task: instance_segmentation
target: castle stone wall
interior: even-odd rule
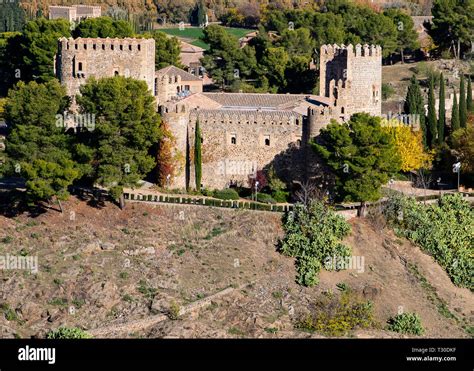
[[[202,138],[202,184],[205,188],[220,189],[235,184],[247,186],[250,177],[257,171],[272,163],[277,155],[282,155],[291,148],[301,146],[304,116],[290,111],[258,111],[254,110],[244,111],[228,110],[194,110],[185,113],[185,108],[177,109],[163,114],[163,120],[170,123],[177,142],[184,148],[188,147],[188,169],[187,176],[190,187],[194,188],[195,184],[194,171],[194,149],[196,121],[199,121]],[[181,177],[175,177],[172,187],[180,188],[187,183]],[[183,129],[183,120],[187,120],[188,130]],[[181,173],[186,175],[186,169],[181,169]]]
[[[337,113],[341,118],[346,119],[356,112],[365,112],[375,115],[380,115],[382,98],[381,94],[382,82],[382,50],[380,46],[370,45],[363,45],[357,44],[356,46],[350,45],[346,46],[342,45],[324,45],[321,47],[320,60],[320,79],[321,93],[323,96],[331,98],[333,106],[338,106]]]
[[[67,94],[73,97],[79,93],[80,86],[86,82],[88,78],[93,77],[99,78],[110,77],[117,75],[134,78],[146,82],[151,93],[155,96],[155,74],[154,65],[155,57],[155,41],[151,39],[141,39],[127,38],[123,39],[83,38],[74,39],[60,38],[58,48],[56,73],[60,81],[66,88]]]

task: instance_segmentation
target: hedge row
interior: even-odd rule
[[[160,195],[139,195],[124,193],[125,200],[158,202],[184,204],[190,204],[212,206],[216,207],[233,208],[266,211],[284,212],[293,209],[293,205],[281,205],[265,204],[248,201],[224,200],[209,198],[202,198],[184,197]]]

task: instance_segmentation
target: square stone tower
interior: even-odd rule
[[[340,46],[335,44],[333,45],[322,45],[320,55],[320,91],[321,95],[331,99],[331,106],[335,107],[337,115],[344,119],[348,119],[353,113],[360,112],[366,112],[373,115],[381,115],[381,105],[382,99],[381,95],[382,85],[382,50],[380,46],[370,45],[356,45]]]
[[[117,38],[80,38],[76,39],[70,38],[60,38],[58,44],[58,53],[56,57],[56,74],[61,83],[65,86],[68,95],[74,97],[79,93],[80,86],[86,82],[89,77],[96,77],[97,79],[119,75],[145,81],[152,95],[155,96],[155,39]]]

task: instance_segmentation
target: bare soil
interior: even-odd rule
[[[43,336],[50,330],[63,326],[77,326],[93,332],[119,322],[123,324],[187,306],[230,287],[238,288],[212,301],[208,305],[174,319],[169,318],[139,331],[108,332],[107,337],[322,337],[295,329],[295,322],[323,292],[338,292],[336,284],[344,282],[355,292],[373,302],[375,318],[379,325],[369,330],[356,330],[346,336],[365,337],[403,337],[385,330],[386,320],[401,310],[419,313],[426,332],[424,336],[442,338],[469,337],[461,325],[472,324],[474,301],[471,291],[454,286],[444,271],[433,259],[405,240],[398,238],[390,231],[372,227],[368,220],[352,219],[352,234],[344,241],[352,247],[353,255],[365,257],[364,271],[321,272],[319,285],[310,289],[296,285],[294,261],[277,252],[278,239],[283,235],[279,214],[183,205],[156,205],[129,203],[123,211],[108,203],[98,208],[72,197],[64,206],[64,213],[51,210],[34,218],[25,214],[15,217],[0,216],[0,254],[38,256],[39,270],[36,274],[23,270],[0,270],[0,338]],[[440,308],[443,302],[456,319],[451,318]]]

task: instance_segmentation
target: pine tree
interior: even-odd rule
[[[425,114],[423,97],[421,91],[420,87],[417,80],[415,76],[413,75],[410,81],[405,102],[404,109],[405,113],[412,115],[415,115],[419,118],[420,128],[423,134],[423,143],[426,148],[427,142],[427,132],[425,122]]]
[[[451,132],[453,132],[459,129],[460,128],[459,117],[459,110],[457,100],[456,92],[454,92],[454,96],[452,109],[451,124]]]
[[[461,127],[466,127],[467,117],[466,97],[465,90],[464,77],[462,74],[460,84],[459,106],[459,122]]]
[[[445,136],[446,114],[445,105],[445,83],[443,74],[441,72],[440,79],[439,101],[438,126],[438,143],[441,144],[444,142]]]
[[[195,172],[195,176],[196,190],[199,191],[201,190],[202,168],[202,161],[201,138],[201,133],[199,123],[199,121],[196,122],[195,135],[195,139],[194,158]]]
[[[428,124],[429,142],[432,149],[436,145],[437,141],[437,124],[438,126],[437,120],[435,103],[434,90],[434,82],[432,77],[429,84],[428,107]]]
[[[474,109],[474,104],[472,94],[471,78],[468,78],[467,91],[467,95],[466,102],[467,110],[468,112],[472,112]]]
[[[402,163],[392,136],[380,125],[380,118],[371,116],[366,113],[358,113],[351,116],[350,121],[344,124],[331,123],[320,132],[320,142],[312,142],[312,147],[316,152],[335,173],[337,198],[346,201],[361,202],[361,212],[365,208],[366,201],[377,201],[381,196],[381,187],[388,182],[390,175],[399,171]]]

